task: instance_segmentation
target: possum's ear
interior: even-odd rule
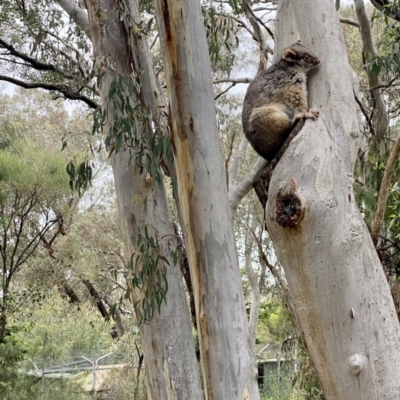
[[[298,58],[298,53],[292,48],[288,48],[283,51],[282,58],[290,62],[295,62]]]

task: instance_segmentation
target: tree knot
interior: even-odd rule
[[[348,362],[349,362],[350,370],[355,376],[358,376],[365,367],[367,362],[366,356],[362,354],[358,353],[357,353],[350,356]]]

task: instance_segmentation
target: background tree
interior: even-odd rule
[[[59,156],[48,151],[37,151],[29,140],[12,139],[10,132],[8,138],[3,130],[3,147],[0,151],[0,188],[1,248],[0,252],[2,264],[1,285],[2,291],[0,313],[0,342],[4,340],[7,333],[7,320],[21,305],[22,298],[18,293],[18,289],[13,289],[12,283],[22,266],[27,263],[42,240],[52,241],[58,234],[63,232],[63,218],[67,216],[73,196],[65,179],[65,164]]]

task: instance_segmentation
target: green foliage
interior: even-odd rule
[[[160,245],[157,237],[150,234],[147,226],[140,226],[136,237],[132,237],[132,243],[136,250],[134,251],[128,264],[128,268],[132,271],[131,283],[134,288],[138,288],[143,293],[143,298],[135,304],[140,324],[148,323],[153,316],[156,310],[160,311],[161,304],[165,300],[168,288],[167,273],[166,267],[170,265],[168,260],[161,253]],[[128,290],[126,296],[130,297],[130,290]]]
[[[54,2],[46,0],[34,0],[27,2],[23,2],[11,0],[3,0],[0,6],[0,16],[2,23],[0,34],[1,38],[7,42],[12,44],[16,49],[21,50],[28,55],[52,66],[30,75],[31,79],[47,83],[63,84],[66,91],[72,94],[90,94],[89,86],[93,77],[89,57],[84,57],[85,53],[89,53],[91,49],[85,34],[77,25],[71,24],[61,9]],[[61,30],[66,41],[61,40],[54,46],[55,40]],[[65,75],[76,79],[64,79]],[[15,68],[20,71],[20,67]]]
[[[58,380],[45,378],[41,379],[25,376],[19,373],[17,379],[13,380],[10,389],[5,394],[2,400],[68,400],[72,399],[77,400],[88,400],[88,395],[82,391],[79,387],[65,380]]]
[[[60,215],[68,210],[70,198],[62,157],[49,150],[40,149],[30,141],[21,138],[10,142],[0,153],[0,235],[2,239],[0,247],[0,255],[3,266],[0,281],[2,292],[0,300],[0,342],[6,332],[7,319],[21,307],[26,301],[28,292],[24,290],[13,290],[12,286],[15,275],[21,267],[25,263],[31,258],[40,242],[58,221]]]
[[[25,350],[23,344],[12,336],[8,335],[2,343],[0,343],[0,397],[3,399],[7,398],[7,393],[9,393],[13,386],[18,376],[18,363],[24,356]]]
[[[399,43],[400,37],[400,24],[395,19],[400,17],[400,1],[390,1],[390,5],[384,7],[382,11],[375,14],[374,18],[377,20],[382,20],[385,25],[378,42],[380,53],[375,59],[372,59],[367,55],[365,62],[370,66],[372,73],[378,75],[383,72],[387,75],[393,74],[399,77],[400,73],[400,47]]]
[[[60,296],[57,290],[53,289],[48,294],[39,307],[28,308],[25,313],[25,318],[29,318],[30,328],[18,333],[14,336],[23,344],[30,359],[34,360],[40,367],[48,365],[55,361],[59,363],[66,361],[71,357],[92,354],[104,354],[109,351],[113,342],[111,335],[111,326],[99,314],[95,308],[87,303],[80,303],[78,307]]]
[[[29,359],[31,355],[27,349],[25,341],[20,339],[19,335],[23,335],[23,331],[28,329],[18,328],[19,333],[7,336],[5,341],[0,344],[0,398],[4,400],[29,400],[33,399],[42,400],[68,400],[72,398],[79,400],[87,399],[87,396],[82,396],[78,394],[75,387],[66,382],[51,380],[43,381],[33,377],[26,376],[19,368],[22,360]],[[29,360],[28,366],[33,367]]]
[[[301,355],[299,358],[300,363],[300,367],[298,372],[293,380],[292,384],[293,386],[297,385],[302,392],[306,394],[306,398],[317,400],[326,400],[322,390],[315,371],[311,363],[311,361],[303,346]]]
[[[301,400],[305,398],[303,394],[292,385],[292,376],[285,374],[279,376],[265,377],[264,387],[260,389],[260,400]],[[315,399],[312,397],[307,397],[307,399]]]
[[[16,138],[16,134],[12,124],[9,123],[9,121],[5,120],[0,128],[0,151],[4,151],[11,148],[12,144],[15,142]]]
[[[81,190],[85,190],[91,183],[93,172],[91,163],[89,161],[85,161],[81,163],[76,167],[74,162],[70,161],[67,165],[66,170],[70,178],[69,182],[71,190],[76,189],[80,195]]]
[[[377,12],[376,18],[384,18],[387,25],[389,22],[389,18],[393,20],[392,22],[397,23],[393,21],[400,21],[400,4],[399,0],[392,0],[388,1],[378,2],[379,3],[384,3],[382,5],[382,9],[378,14]]]
[[[145,13],[151,15],[153,15],[155,11],[154,6],[154,1],[150,0],[139,0],[139,8],[140,12],[144,14]]]
[[[230,74],[235,60],[235,56],[233,50],[238,47],[239,42],[235,32],[236,27],[232,16],[226,11],[221,3],[217,3],[217,6],[212,5],[209,7],[202,7],[202,11],[206,30],[206,34],[211,62],[213,69]],[[234,4],[238,7],[238,2]]]
[[[65,195],[68,184],[64,170],[65,166],[64,161],[61,157],[53,152],[44,150],[37,148],[34,144],[27,141],[20,141],[9,149],[0,151],[0,192],[4,202],[6,195],[17,192],[21,195],[35,193],[36,197],[41,201],[58,203],[57,198],[61,195]]]
[[[279,297],[274,297],[272,300],[268,300],[261,303],[259,316],[258,339],[263,333],[263,326],[268,329],[268,340],[262,339],[263,343],[267,342],[281,343],[286,338],[294,334],[294,327],[292,317]]]
[[[94,113],[94,131],[107,126],[107,135],[105,139],[105,145],[110,152],[117,151],[127,146],[133,150],[133,160],[140,173],[147,172],[157,181],[162,180],[162,174],[159,166],[162,158],[166,158],[169,162],[173,161],[172,147],[169,139],[161,129],[156,125],[151,128],[152,117],[151,113],[142,101],[140,83],[131,77],[120,77],[112,83],[107,100],[107,105],[102,113],[98,110]],[[118,114],[118,118],[114,117]]]

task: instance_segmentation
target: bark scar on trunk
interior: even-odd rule
[[[276,199],[275,216],[276,214],[276,222],[283,227],[288,227],[292,228],[297,226],[304,216],[305,206],[305,200],[303,196],[296,191],[297,187],[297,181],[293,178],[288,186],[285,188],[280,189]]]
[[[163,18],[165,23],[165,27],[167,39],[167,41],[170,41],[172,38],[170,22],[170,16],[168,2],[167,0],[164,0],[162,4],[162,6]]]

